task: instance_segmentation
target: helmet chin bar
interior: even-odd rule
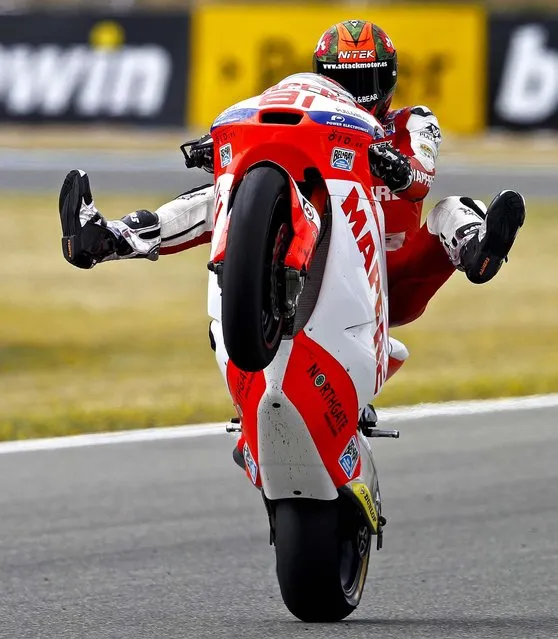
[[[387,114],[397,82],[397,54],[394,44],[388,36],[379,26],[364,20],[349,20],[332,26],[321,36],[313,56],[313,72],[320,74],[341,85],[355,100],[359,105],[380,119]]]
[[[373,104],[369,107],[364,106],[369,112],[381,121],[386,115],[391,105],[393,95],[388,95],[386,98],[379,100]]]

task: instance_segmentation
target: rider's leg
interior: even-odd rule
[[[471,282],[478,283],[489,281],[497,273],[513,244],[518,230],[524,221],[525,211],[523,198],[515,191],[504,191],[495,198],[487,209],[482,202],[463,197],[453,196],[440,201],[427,216],[426,222],[415,235],[409,238],[401,249],[387,254],[390,314],[390,325],[395,326],[411,322],[422,314],[431,298],[456,269],[463,270]]]
[[[158,208],[155,212],[161,223],[161,244],[160,251],[161,255],[176,253],[211,241],[215,208],[214,187],[210,185],[203,185],[192,189]]]
[[[429,233],[425,223],[415,235],[408,238],[402,248],[387,253],[387,263],[389,294],[389,314],[390,326],[399,326],[413,321],[422,315],[428,303],[435,293],[447,280],[455,270],[440,242],[437,237]]]
[[[81,268],[91,268],[97,263],[115,259],[146,258],[157,261],[159,254],[174,253],[210,241],[213,226],[214,204],[213,186],[197,187],[162,206],[153,213],[146,210],[138,210],[118,220],[108,222],[95,207],[87,174],[83,171],[73,170],[66,176],[60,195],[59,207],[63,234],[62,246],[64,255],[69,262]]]
[[[514,191],[506,190],[496,196],[487,209],[480,203],[464,197],[450,197],[440,201],[427,216],[428,231],[439,237],[451,261],[456,268],[465,272],[469,280],[474,283],[485,283],[494,277],[506,259],[519,229],[523,224],[525,216],[525,203],[521,195]]]

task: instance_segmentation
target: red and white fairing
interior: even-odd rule
[[[339,487],[357,482],[366,484],[375,500],[379,500],[376,477],[368,441],[357,429],[359,413],[380,391],[387,375],[389,351],[384,215],[362,176],[366,165],[357,158],[354,171],[339,170],[331,165],[332,149],[340,144],[327,138],[331,128],[313,123],[309,116],[306,128],[296,126],[298,135],[307,134],[308,140],[298,140],[305,145],[326,145],[320,155],[322,166],[318,167],[324,177],[331,205],[331,233],[328,254],[318,301],[304,328],[291,339],[284,339],[274,360],[264,371],[249,373],[239,370],[228,359],[221,328],[221,297],[216,276],[210,273],[208,311],[213,320],[211,328],[216,346],[216,357],[242,422],[247,474],[270,500],[297,497],[331,500],[337,498]],[[300,80],[287,79],[288,91],[294,86],[298,96],[294,108],[306,113],[315,108],[321,112],[354,114],[381,131],[381,126],[370,114],[351,104],[343,94],[327,96],[337,90],[334,82],[324,90],[324,79],[312,86],[312,74],[300,74]],[[231,188],[239,176],[236,172],[241,165],[244,146],[232,144],[233,161],[216,174],[216,215],[211,254],[212,260],[225,254]],[[291,175],[291,199],[293,203],[293,225],[303,227],[297,216],[305,214],[307,228],[319,233],[320,215],[296,188],[297,168],[289,164],[288,142],[280,139],[277,153],[268,145],[266,159],[279,165]],[[289,98],[283,82],[263,96],[253,98],[227,110],[276,108]],[[243,140],[244,131],[254,131],[258,121],[257,112],[252,122],[229,125],[235,141]],[[351,132],[351,137],[368,142],[369,134]],[[280,134],[267,127],[267,137]],[[221,127],[214,130],[214,140],[219,134]],[[220,158],[217,144],[216,161]]]

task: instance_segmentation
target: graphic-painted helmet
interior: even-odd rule
[[[397,53],[391,40],[383,30],[371,22],[360,20],[350,20],[333,25],[321,36],[313,56],[313,69],[315,73],[321,74],[337,82],[353,95],[358,103],[380,118],[386,113],[390,105],[397,84]]]

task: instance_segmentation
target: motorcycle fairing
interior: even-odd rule
[[[383,215],[368,189],[369,169],[366,150],[371,138],[367,133],[343,128],[339,115],[353,115],[353,108],[318,94],[308,94],[302,84],[297,94],[297,106],[287,109],[279,103],[289,97],[286,93],[275,93],[275,98],[255,98],[235,106],[258,109],[246,119],[214,129],[218,209],[212,247],[212,259],[223,258],[231,191],[253,165],[263,162],[276,164],[290,177],[290,199],[304,211],[305,203],[295,182],[304,180],[306,167],[316,166],[322,175],[331,205],[331,236],[325,268],[318,300],[306,325],[293,339],[284,339],[273,362],[262,372],[251,374],[241,373],[228,359],[223,341],[221,325],[220,293],[214,273],[210,275],[210,312],[217,359],[242,422],[243,433],[251,460],[247,473],[269,500],[299,497],[334,500],[342,489],[365,484],[379,507],[376,475],[368,442],[357,429],[359,411],[380,389],[385,377],[389,350],[387,336],[387,291]],[[262,123],[264,110],[302,112],[301,124],[288,127]],[[335,167],[331,158],[334,147],[341,145],[356,149],[351,173]],[[308,109],[299,107],[310,103],[313,109],[330,112],[336,119],[326,126],[312,122]],[[226,166],[218,167],[220,155],[218,144],[225,131],[230,148]],[[352,497],[363,509],[365,504],[351,488]],[[310,254],[313,250],[311,244],[301,248]],[[298,252],[297,264],[302,264],[303,252]],[[292,219],[302,220],[299,210]],[[358,109],[354,116],[364,117]]]

